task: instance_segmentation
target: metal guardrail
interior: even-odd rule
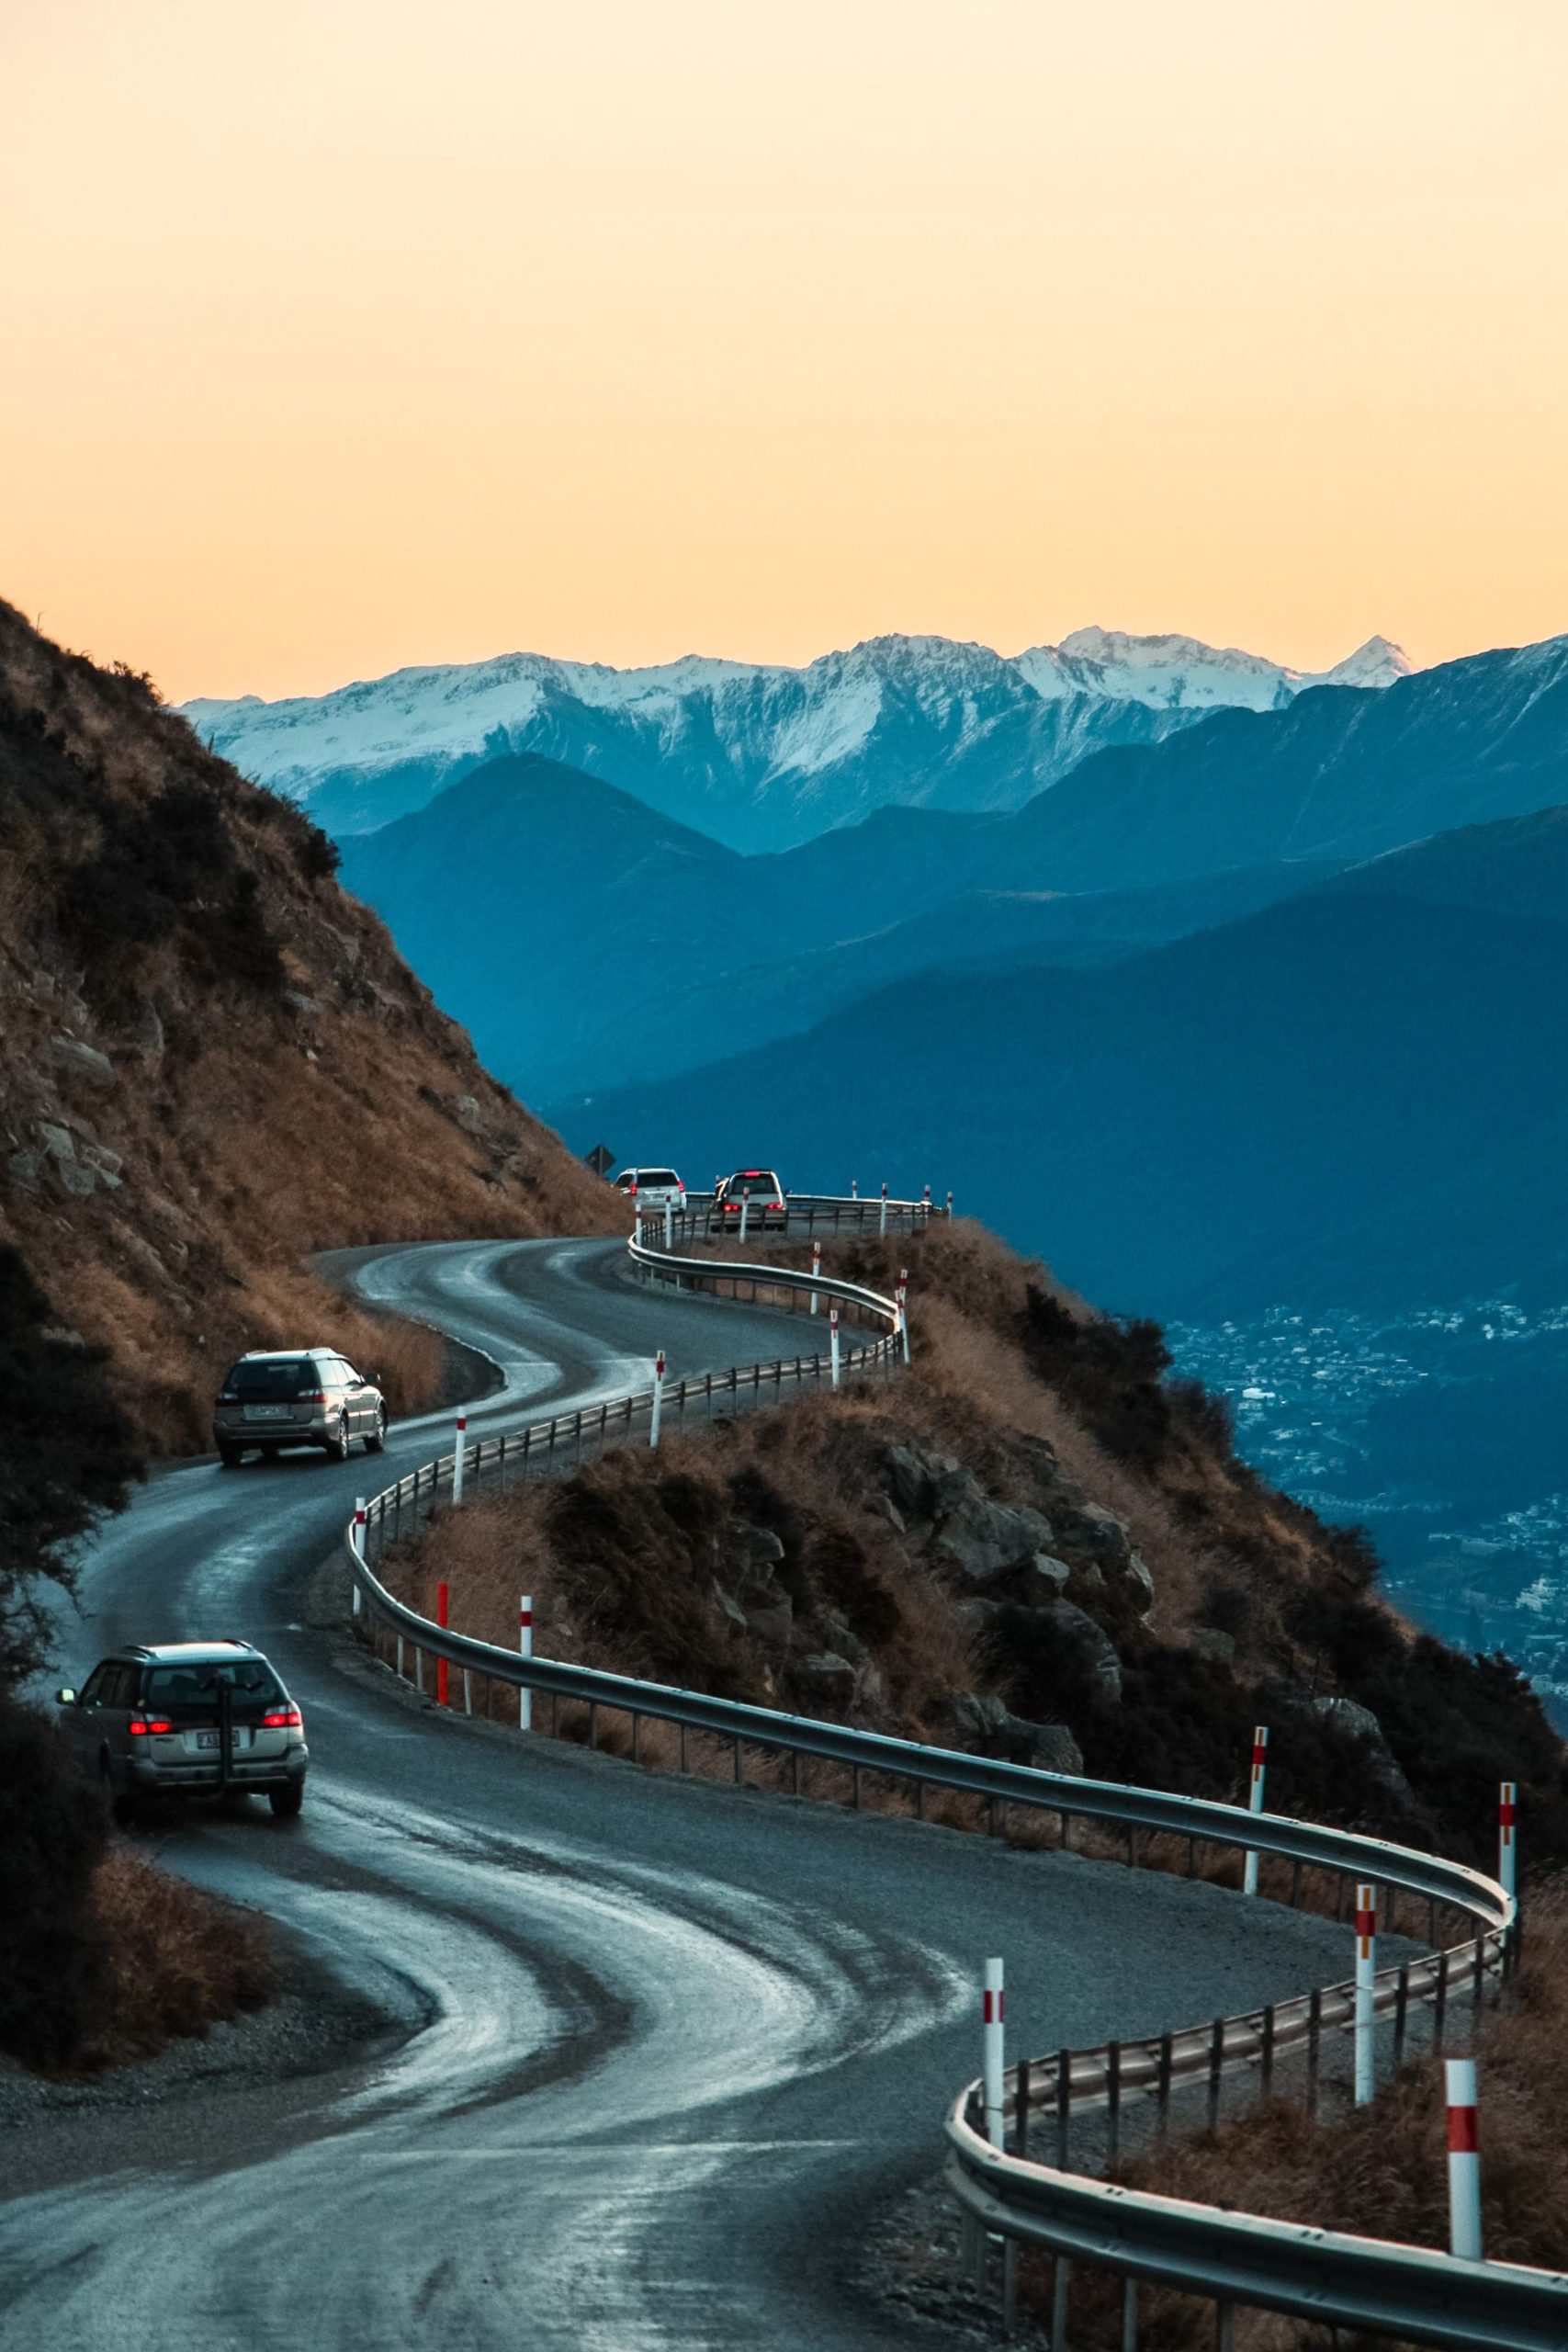
[[[764,1233],[799,1237],[833,1236],[845,1232],[912,1233],[951,1216],[951,1208],[929,1200],[912,1201],[882,1196],[841,1197],[791,1193],[786,1194],[784,1211],[759,1199],[747,1218],[747,1232],[741,1236],[739,1214],[720,1212],[714,1195],[687,1194],[687,1206],[681,1210],[643,1209],[628,1195],[628,1203],[641,1222],[665,1231],[670,1243],[705,1238],[761,1238]]]
[[[1025,2163],[991,2147],[966,2119],[964,2095],[949,2118],[947,2182],[976,2230],[1048,2249],[1063,2263],[1108,2268],[1124,2277],[1123,2343],[1136,2343],[1138,2280],[1157,2283],[1231,2307],[1260,2307],[1330,2327],[1348,2327],[1435,2346],[1514,2352],[1562,2352],[1568,2340],[1568,2278],[1512,2265],[1463,2261],[1446,2254],[1155,2196]]]
[[[1350,2022],[1354,1991],[1343,1984],[1213,2025],[1015,2065],[1006,2077],[1016,2153],[995,2149],[977,2128],[979,2085],[963,2092],[949,2117],[947,2180],[983,2246],[986,2233],[1117,2270],[1128,2279],[1129,2346],[1136,2345],[1136,2280],[1159,2281],[1214,2299],[1446,2346],[1495,2346],[1511,2352],[1568,2352],[1568,2278],[1514,2266],[1462,2263],[1446,2256],[1134,2192],[1031,2159],[1025,2152],[1033,2115],[1096,2105],[1119,2117],[1123,2102],[1207,2079],[1247,2065],[1267,2076],[1277,2054],[1304,2044],[1314,2061],[1320,2034]],[[645,1717],[678,1725],[683,1770],[688,1731],[729,1741],[739,1781],[746,1745],[791,1756],[796,1791],[802,1756],[847,1767],[857,1805],[865,1770],[913,1784],[919,1814],[931,1787],[987,1800],[995,1829],[1013,1804],[1056,1814],[1066,1846],[1078,1816],[1124,1827],[1133,1863],[1140,1835],[1186,1838],[1190,1864],[1200,1842],[1279,1857],[1293,1864],[1292,1896],[1307,1867],[1401,1891],[1426,1904],[1434,1943],[1438,1905],[1466,1914],[1478,1931],[1463,1944],[1379,1974],[1374,2000],[1402,2040],[1408,2009],[1469,1989],[1478,2001],[1486,1981],[1506,1974],[1517,1950],[1517,1905],[1497,1883],[1463,1865],[1377,1838],[1206,1800],[1047,1771],[515,1652],[434,1624],[396,1599],[376,1577],[369,1560],[453,1480],[451,1453],[400,1480],[367,1503],[363,1554],[351,1526],[345,1538],[356,1603],[397,1634],[400,1657],[412,1642],[419,1687],[425,1655],[476,1674],[588,1707],[591,1747],[601,1708],[630,1718],[634,1761]],[[884,1329],[873,1345],[843,1351],[844,1375],[891,1370],[900,1346],[898,1306],[863,1287],[784,1268],[681,1257],[633,1238],[627,1254],[643,1275],[675,1284],[798,1300],[813,1290]],[[651,1387],[465,1448],[465,1473],[474,1485],[542,1474],[647,1425],[654,1401]],[[829,1359],[818,1353],[666,1385],[665,1412],[734,1407],[824,1380]]]

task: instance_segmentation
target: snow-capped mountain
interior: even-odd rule
[[[517,652],[474,664],[411,668],[317,697],[192,701],[184,711],[203,739],[254,778],[306,804],[329,831],[344,835],[374,830],[425,802],[487,759],[513,751],[539,752],[618,785],[667,815],[746,852],[782,848],[896,803],[977,812],[1015,808],[1101,747],[1155,741],[1218,707],[1277,708],[1310,684],[1383,686],[1413,666],[1399,650],[1375,638],[1335,670],[1314,678],[1239,651],[1217,651],[1183,637],[1135,638],[1090,628],[1010,659],[982,646],[933,637],[883,636],[795,668],[691,657],[631,671]]]

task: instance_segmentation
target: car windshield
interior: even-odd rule
[[[171,1716],[186,1708],[210,1713],[218,1702],[220,1685],[228,1685],[233,1701],[240,1704],[270,1704],[285,1696],[276,1677],[265,1662],[257,1658],[236,1661],[196,1660],[152,1668],[148,1675],[143,1703],[151,1710]]]
[[[236,1395],[247,1401],[287,1400],[321,1385],[314,1363],[307,1360],[279,1359],[254,1359],[238,1362],[231,1369],[224,1384],[224,1393]]]

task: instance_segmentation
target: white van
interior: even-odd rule
[[[668,1166],[624,1169],[615,1180],[615,1186],[635,1201],[641,1213],[662,1215],[667,1206],[678,1213],[685,1207],[685,1188],[677,1172]]]

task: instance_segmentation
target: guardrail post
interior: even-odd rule
[[[1123,2283],[1122,2342],[1122,2352],[1137,2352],[1138,2317],[1138,2279],[1130,2275]]]
[[[1396,2067],[1403,2059],[1407,2031],[1410,1981],[1410,1965],[1406,1962],[1401,1965],[1396,1982],[1393,2053]]]
[[[1357,2107],[1371,2102],[1375,2089],[1375,1982],[1376,1890],[1371,1884],[1360,1883],[1358,1888],[1358,1905],[1355,1920],[1356,1951],[1354,2041],[1354,2100]]]
[[[1031,2062],[1025,2059],[1018,2063],[1015,2073],[1014,2154],[1021,2157],[1027,2156],[1029,2138],[1029,2110],[1031,2092]]]
[[[1513,1898],[1517,1891],[1517,1842],[1516,1836],[1517,1784],[1512,1781],[1500,1783],[1499,1819],[1499,1850],[1498,1879],[1506,1894]]]
[[[438,1656],[436,1663],[436,1703],[442,1707],[449,1706],[449,1665],[445,1656]],[[444,1630],[448,1626],[449,1606],[449,1587],[445,1579],[437,1584],[437,1601],[436,1623]]]
[[[1171,2091],[1173,2063],[1173,2033],[1167,2030],[1160,2038],[1156,2075],[1156,2110],[1159,2129],[1163,2131],[1166,2127]]]
[[[1446,2020],[1449,1967],[1449,1954],[1446,1948],[1438,1952],[1433,2022],[1434,2050],[1440,2052],[1443,2043]]]
[[[353,1527],[353,1547],[361,1564],[365,1563],[367,1544],[367,1502],[365,1497],[357,1497],[355,1502]],[[357,1578],[351,1583],[351,1598],[352,1614],[356,1619],[362,1614],[363,1598]]]
[[[1315,2115],[1317,2109],[1321,2052],[1322,2007],[1322,1988],[1314,1986],[1309,1997],[1307,2047],[1307,2102],[1310,2113]]]
[[[1225,2036],[1225,2020],[1223,2016],[1215,2018],[1212,2027],[1208,2089],[1208,2124],[1211,2132],[1217,2126],[1220,2110]]]
[[[661,1348],[656,1354],[650,1420],[649,1446],[651,1450],[657,1450],[660,1441],[663,1388],[665,1376],[666,1360],[664,1351]]]
[[[457,1418],[457,1430],[453,1472],[452,1500],[454,1509],[461,1507],[463,1498],[466,1442],[466,1414],[460,1412]]]
[[[1107,2170],[1113,2168],[1119,2157],[1120,2119],[1122,2082],[1122,2052],[1120,2041],[1112,2041],[1107,2047],[1106,2084],[1107,2098]]]
[[[531,1594],[520,1597],[519,1622],[519,1652],[522,1658],[530,1659],[533,1654],[533,1602]],[[525,1683],[519,1686],[519,1718],[521,1731],[529,1732],[533,1726],[533,1692]]]
[[[1478,2140],[1476,2070],[1473,2059],[1458,2059],[1446,2061],[1450,2254],[1458,2258],[1478,2262],[1483,2259]]]
[[[830,1309],[829,1321],[830,1375],[832,1387],[837,1390],[840,1384],[840,1347],[839,1309],[835,1306]]]
[[[1058,2255],[1055,2260],[1053,2299],[1051,2352],[1067,2352],[1066,2324],[1072,2267],[1066,2256]]]
[[[1057,2143],[1057,2169],[1067,2170],[1070,2149],[1071,2074],[1071,2051],[1064,2047],[1058,2052],[1055,2071]]]
[[[1000,2150],[1005,2144],[1004,2086],[1005,1995],[1003,1960],[995,1956],[985,1962],[983,1991],[983,2069],[986,2135],[993,2146]]]
[[[1263,1810],[1269,1728],[1261,1725],[1255,1729],[1251,1763],[1248,1802],[1249,1810],[1256,1815]],[[1244,1894],[1256,1897],[1258,1886],[1259,1855],[1256,1847],[1247,1849],[1244,1870]]]

